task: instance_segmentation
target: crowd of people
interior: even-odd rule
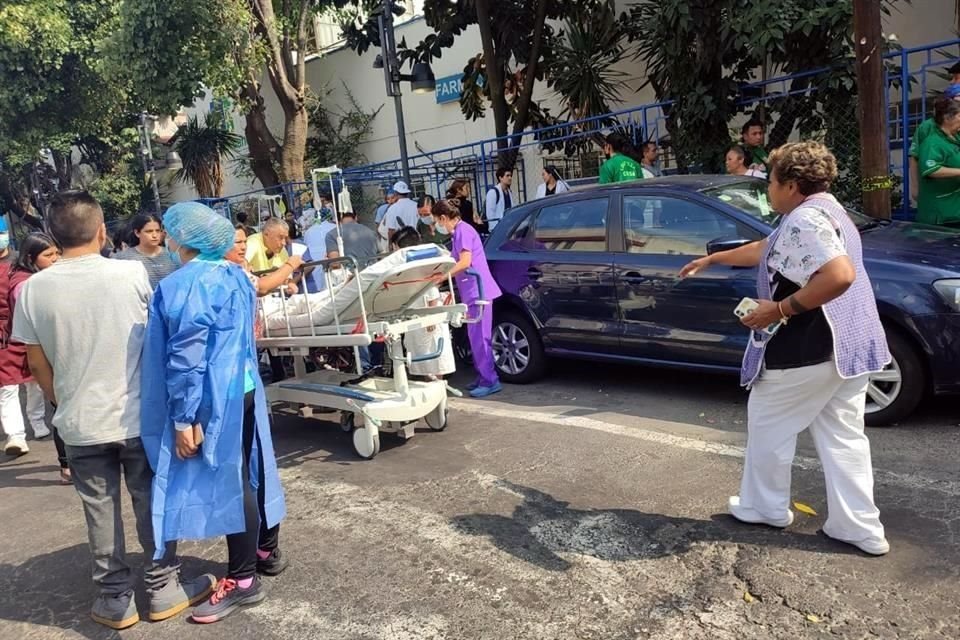
[[[376,214],[375,229],[358,223],[356,213],[328,207],[294,225],[290,219],[267,217],[252,228],[245,217],[232,221],[198,202],[173,205],[162,215],[137,215],[110,242],[99,203],[84,191],[66,191],[54,197],[46,220],[48,232],[28,234],[15,254],[0,220],[0,414],[7,455],[27,454],[26,423],[38,440],[54,435],[62,483],[74,485],[84,507],[98,593],[90,615],[114,630],[139,622],[133,575],[126,553],[120,504],[121,477],[132,498],[138,540],[150,559],[144,573],[151,620],[164,620],[191,607],[194,622],[213,623],[267,596],[260,575],[276,576],[289,566],[278,542],[285,505],[275,458],[257,348],[256,299],[282,288],[286,294],[321,291],[337,283],[336,269],[309,268],[315,262],[349,257],[361,265],[386,252],[429,243],[447,247],[456,263],[450,274],[471,320],[467,330],[476,373],[469,395],[480,399],[502,391],[494,360],[492,302],[502,294],[486,260],[482,236],[496,227],[513,205],[511,170],[499,169],[482,213],[472,205],[468,180],[454,179],[443,198],[424,195],[415,200],[409,184],[395,182]],[[741,378],[749,390],[747,452],[739,495],[729,498],[729,512],[740,521],[783,527],[791,525],[790,472],[798,433],[809,428],[825,471],[829,515],[823,533],[877,556],[890,550],[874,499],[869,443],[863,431],[867,375],[882,369],[890,359],[856,230],[829,190],[838,173],[835,157],[819,143],[790,143],[768,154],[763,147],[763,124],[748,122],[725,158],[729,174],[769,177],[770,204],[784,219],[767,239],[693,260],[680,274],[689,278],[715,264],[757,268],[758,300],[741,321],[751,332]],[[937,102],[935,115],[915,138],[921,203],[929,200],[938,222],[960,210],[949,205],[960,184],[960,84]],[[658,176],[655,142],[636,150],[621,134],[605,138],[601,184]],[[410,353],[441,353],[441,357],[411,364],[411,374],[439,379],[455,371],[449,327],[443,325],[406,334],[403,344]],[[184,575],[176,553],[178,541],[225,536],[228,560],[224,577]],[[545,166],[537,198],[550,197],[570,189],[555,166]],[[448,276],[438,274],[423,295],[421,307],[441,305]],[[378,355],[369,347],[360,353],[363,368],[374,366]],[[271,358],[272,380],[285,378],[282,360]],[[53,428],[46,427],[49,402]]]

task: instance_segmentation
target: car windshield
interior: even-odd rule
[[[777,226],[780,217],[773,209],[769,202],[767,194],[767,182],[760,180],[749,180],[706,189],[700,192],[707,197],[715,198],[732,206],[758,219],[771,226]],[[853,210],[847,207],[846,210],[851,219],[861,231],[878,226],[878,221]]]

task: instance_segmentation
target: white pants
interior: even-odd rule
[[[20,401],[20,385],[6,385],[0,387],[0,425],[7,437],[25,437],[25,423]],[[28,382],[23,384],[26,388],[26,415],[35,434],[39,433],[44,434],[50,432],[45,424],[45,403],[43,394],[36,382]]]
[[[864,432],[864,408],[868,380],[866,375],[846,380],[839,376],[834,361],[790,370],[765,370],[753,387],[748,401],[748,441],[740,495],[741,504],[771,519],[786,519],[791,497],[791,466],[795,454],[797,434],[809,428],[824,471],[827,497],[828,517],[823,529],[831,537],[849,541],[860,541],[870,538],[884,538],[884,531],[873,496],[873,474],[869,442]]]

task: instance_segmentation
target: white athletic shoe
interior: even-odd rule
[[[728,503],[728,510],[731,515],[739,521],[751,524],[763,524],[777,528],[784,528],[790,526],[794,520],[794,515],[792,511],[788,509],[785,517],[781,519],[771,519],[764,516],[752,508],[742,507],[739,496],[730,496]]]
[[[823,534],[828,537],[839,542],[851,545],[856,547],[865,553],[874,556],[879,556],[886,555],[890,550],[890,546],[888,542],[885,538],[880,538],[872,537],[857,541],[844,539],[836,536],[830,535],[824,528]]]
[[[40,440],[49,437],[51,434],[51,430],[44,425],[38,426],[33,426],[33,434],[35,439]]]
[[[21,436],[15,436],[8,438],[4,446],[4,454],[12,456],[20,456],[29,452],[29,448],[26,442],[25,437]]]

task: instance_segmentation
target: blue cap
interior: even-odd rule
[[[0,233],[8,233],[9,231],[8,225],[5,217],[0,217]]]
[[[955,83],[947,86],[944,92],[944,96],[950,99],[954,99],[960,97],[960,83]]]

